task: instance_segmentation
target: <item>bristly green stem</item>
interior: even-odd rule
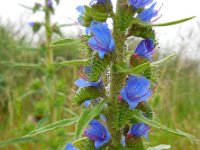
[[[116,113],[118,102],[118,97],[120,93],[120,91],[124,83],[126,75],[124,74],[114,72],[113,65],[120,62],[123,62],[124,56],[124,48],[125,36],[125,32],[118,30],[116,24],[120,23],[117,21],[119,20],[115,18],[118,17],[124,17],[118,15],[119,10],[122,9],[125,4],[127,4],[127,0],[118,0],[117,2],[116,13],[114,17],[113,16],[114,22],[113,35],[115,42],[115,48],[116,58],[113,59],[110,68],[111,68],[110,81],[110,97],[108,103],[109,107],[107,112],[106,112],[109,122],[107,123],[107,127],[108,127],[111,134],[112,140],[113,145],[115,146],[120,145],[121,135],[121,131],[115,129],[114,124],[116,117]]]
[[[47,66],[46,75],[46,84],[48,92],[48,97],[47,97],[49,101],[49,110],[51,114],[50,113],[51,118],[51,122],[54,122],[56,119],[56,112],[54,107],[55,95],[55,74],[54,70],[53,49],[50,47],[48,46],[51,44],[52,40],[51,20],[50,9],[49,11],[48,4],[48,0],[45,0],[45,21],[46,39],[46,68]]]

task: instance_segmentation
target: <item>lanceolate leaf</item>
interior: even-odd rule
[[[165,23],[157,24],[151,24],[144,22],[137,22],[139,25],[144,26],[151,26],[156,27],[169,26],[179,24],[190,20],[196,17],[194,16],[192,17],[186,18],[179,20],[169,22]]]
[[[73,44],[77,44],[80,43],[80,40],[76,39],[64,38],[66,39],[60,39],[62,40],[55,41],[51,43],[50,47],[56,47],[69,45]]]
[[[175,55],[176,54],[171,54],[173,55],[168,56],[165,58],[161,60],[151,63],[151,66],[157,65],[166,61],[174,57]]]
[[[193,135],[189,134],[177,129],[172,129],[165,126],[154,120],[151,120],[147,118],[139,111],[137,111],[135,110],[133,115],[135,119],[136,119],[140,122],[144,122],[142,123],[148,124],[148,125],[161,130],[166,131],[170,133],[171,133],[181,136],[194,140],[197,140]]]
[[[6,146],[12,144],[20,143],[25,142],[35,142],[40,141],[34,138],[28,137],[21,137],[23,138],[18,138],[12,139],[5,141],[0,142],[0,147]]]
[[[143,72],[147,69],[149,68],[150,64],[151,63],[145,63],[133,68],[129,67],[128,66],[127,64],[124,63],[118,64],[114,66],[114,70],[115,68],[116,72],[123,73],[125,73],[138,74]]]
[[[76,138],[79,138],[83,132],[83,131],[90,121],[99,114],[100,114],[100,113],[103,109],[105,105],[105,102],[104,101],[100,103],[94,107],[90,109],[88,109],[86,108],[81,115],[80,119],[78,121],[76,128]]]
[[[52,124],[48,125],[36,130],[32,131],[25,136],[25,137],[29,137],[32,136],[46,132],[57,129],[58,128],[60,128],[68,126],[74,124],[78,121],[78,117],[73,117],[75,118],[65,119],[61,120]]]
[[[69,65],[84,65],[89,63],[90,59],[90,58],[86,59],[74,60],[67,61],[64,61],[58,64],[55,65],[58,65],[64,66]]]
[[[30,64],[24,63],[10,62],[0,62],[0,64],[1,64],[11,67],[16,67],[29,68],[36,68],[40,69],[41,67],[41,65],[39,64]]]
[[[194,16],[192,17],[186,18],[179,20],[165,23],[157,24],[153,24],[150,26],[154,26],[158,27],[163,26],[167,26],[179,24],[190,20],[196,17]]]

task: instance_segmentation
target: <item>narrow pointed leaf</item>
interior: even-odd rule
[[[148,147],[147,150],[163,150],[170,149],[172,147],[170,145],[162,144],[152,147]]]
[[[148,125],[161,130],[171,133],[181,136],[194,140],[197,140],[193,135],[189,134],[177,129],[172,129],[165,126],[154,120],[151,120],[145,117],[142,113],[142,112],[135,110],[133,116],[134,114],[134,118],[140,122],[142,122]]]
[[[46,132],[60,128],[68,126],[74,124],[78,121],[78,117],[73,117],[75,118],[65,119],[61,120],[52,124],[42,127],[36,130],[32,131],[25,136],[25,137],[29,137],[32,136]]]
[[[39,64],[32,64],[24,63],[10,62],[0,62],[0,64],[1,64],[11,67],[19,67],[32,68],[39,68],[37,69],[41,68],[41,65]]]
[[[123,63],[119,64],[118,64],[114,66],[115,71],[119,73],[125,73],[138,74],[143,72],[147,69],[149,68],[150,64],[151,63],[145,63],[133,68],[129,67],[127,64]]]
[[[83,132],[83,131],[91,120],[99,114],[100,114],[100,113],[103,109],[105,105],[105,102],[104,101],[100,103],[94,107],[90,109],[88,109],[86,108],[81,115],[79,120],[78,121],[76,128],[76,138],[79,138]]]
[[[56,47],[69,45],[73,44],[77,44],[80,43],[80,40],[76,39],[66,38],[64,39],[60,39],[62,40],[55,41],[51,43],[50,47]]]
[[[144,26],[160,27],[165,26],[169,26],[179,24],[190,20],[196,17],[194,16],[192,17],[186,18],[179,20],[169,22],[165,23],[156,24],[152,24],[144,22],[139,22],[136,20],[137,21],[134,20],[135,23],[136,21],[139,25]]]
[[[58,65],[64,66],[69,65],[84,65],[89,63],[90,59],[90,58],[86,59],[74,60],[67,61],[64,61],[58,64],[55,65]]]
[[[16,138],[5,141],[1,141],[0,143],[0,147],[8,146],[9,145],[18,143],[29,142],[33,142],[40,141],[34,138],[28,137],[23,137],[21,138]]]
[[[161,60],[151,63],[151,66],[157,65],[166,61],[174,57],[176,54],[171,54],[173,55],[168,56],[165,58]]]
[[[151,26],[161,27],[162,26],[169,26],[179,24],[190,20],[196,17],[194,16],[192,17],[186,18],[179,20],[165,23],[157,24],[151,24]]]

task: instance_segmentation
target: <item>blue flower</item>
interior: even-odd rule
[[[80,88],[86,87],[90,86],[98,88],[103,87],[104,87],[104,86],[101,80],[100,80],[97,82],[91,82],[84,79],[79,79],[75,81],[75,85],[76,85]]]
[[[130,107],[130,109],[134,109],[138,104],[139,102],[146,101],[152,94],[152,90],[150,88],[150,81],[143,77],[140,77],[132,75],[127,79],[126,84],[122,89],[120,92],[121,97],[122,95],[123,100],[127,101]]]
[[[90,66],[86,66],[84,69],[84,73],[89,74],[91,73],[91,67]]]
[[[143,8],[153,2],[153,0],[129,0],[129,2],[133,7],[137,9],[142,8]]]
[[[142,40],[138,45],[136,48],[135,52],[138,56],[142,56],[149,59],[150,60],[152,60],[152,56],[154,47],[154,43],[152,39],[148,38],[149,39]]]
[[[98,120],[93,119],[89,124],[91,127],[91,128],[85,130],[84,135],[90,139],[90,140],[94,141],[95,148],[97,148],[97,149],[104,145],[105,144],[109,142],[107,141],[109,141],[111,137],[109,132],[106,127],[101,124]]]
[[[66,148],[65,146],[65,150],[80,150],[78,148],[74,147],[72,143],[67,143]]]
[[[91,100],[86,100],[84,103],[84,105],[87,109],[91,103]]]
[[[130,135],[135,136],[139,137],[143,136],[147,139],[148,139],[149,127],[149,126],[143,123],[135,123],[137,124],[133,124],[131,128],[132,129],[130,129],[128,134],[132,134]]]
[[[48,0],[48,7],[52,7],[53,3],[52,0]]]
[[[91,24],[90,30],[92,34],[93,35],[95,35],[89,39],[88,43],[89,45],[92,49],[97,51],[99,55],[100,58],[104,58],[104,56],[107,52],[108,53],[112,52],[115,48],[114,40],[112,36],[111,31],[109,29],[107,24],[106,23],[94,22],[94,20]]]
[[[35,22],[30,22],[27,24],[31,27],[33,27],[35,24]]]
[[[78,18],[79,19],[77,19],[80,24],[84,26],[85,23],[83,18],[84,16],[85,10],[84,6],[81,5],[77,7],[76,10],[80,13],[81,13]]]
[[[138,14],[138,16],[137,16],[141,21],[146,22],[151,22],[151,20],[152,18],[157,16],[159,11],[158,10],[154,10],[154,8],[156,4],[155,2],[154,4],[152,4],[150,8],[146,9]]]
[[[100,117],[102,121],[106,122],[107,120],[106,116],[102,114],[100,114]]]

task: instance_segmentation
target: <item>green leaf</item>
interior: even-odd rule
[[[89,63],[90,59],[90,58],[86,59],[76,60],[64,61],[55,65],[60,65],[64,66],[69,65],[84,65]]]
[[[134,19],[134,22],[137,22],[139,25],[144,26],[161,27],[164,26],[169,26],[179,24],[190,20],[196,17],[194,16],[192,17],[186,18],[179,20],[169,22],[165,23],[157,24],[152,24],[144,22],[140,22],[137,20],[135,21]]]
[[[168,56],[165,58],[161,60],[151,63],[151,66],[157,65],[166,61],[174,57],[176,54],[171,54],[173,55]]]
[[[151,24],[151,26],[161,27],[162,26],[167,26],[179,24],[190,20],[196,17],[194,16],[192,17],[186,18],[179,20],[165,23],[157,24]]]
[[[9,62],[0,62],[0,64],[1,64],[11,67],[21,67],[34,68],[39,68],[37,69],[41,68],[41,65],[39,64],[29,64],[23,63]]]
[[[105,105],[105,102],[104,101],[100,103],[94,107],[89,109],[86,108],[82,113],[79,120],[78,121],[76,128],[76,138],[79,138],[81,135],[83,131],[90,121],[100,113],[103,109]]]
[[[142,122],[148,125],[161,130],[171,133],[181,136],[194,140],[197,140],[193,135],[189,134],[177,129],[172,129],[165,126],[154,120],[151,120],[145,117],[142,113],[143,112],[137,111],[139,110],[134,110],[134,111],[133,115],[135,119],[136,119],[140,122]]]
[[[30,142],[28,141],[32,142],[35,141],[33,142],[39,141],[37,139],[29,137],[23,137],[21,138],[16,138],[5,141],[0,142],[0,147],[6,146],[12,144],[20,143],[25,142]]]
[[[27,134],[25,137],[29,137],[32,136],[46,132],[57,129],[58,128],[60,128],[68,126],[74,124],[78,121],[78,117],[73,117],[75,118],[65,119],[61,120],[52,124],[45,126],[36,130],[34,130]]]
[[[50,47],[54,47],[65,46],[67,45],[80,43],[80,40],[76,39],[67,38],[63,39],[60,40],[56,41],[55,41],[50,44]]]
[[[132,68],[130,68],[126,63],[122,63],[120,64],[114,65],[114,68],[116,72],[121,73],[125,73],[138,74],[143,72],[147,69],[149,68],[150,64],[151,63],[144,63],[136,67]]]
[[[163,150],[170,149],[172,147],[170,145],[162,144],[152,147],[148,147],[147,150]]]

